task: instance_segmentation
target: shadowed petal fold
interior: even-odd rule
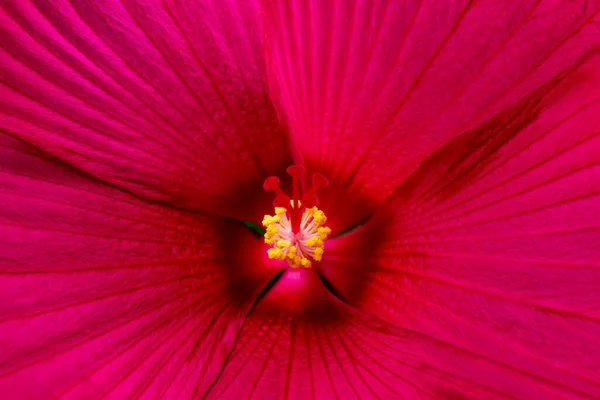
[[[497,362],[450,343],[445,343],[412,330],[396,327],[344,304],[327,292],[319,281],[309,282],[317,277],[312,270],[288,270],[278,283],[257,306],[245,321],[235,348],[222,373],[208,394],[207,399],[404,399],[408,400],[471,399],[576,399],[585,398],[582,394],[567,387],[540,380],[521,367]],[[300,274],[313,274],[313,279],[301,278]],[[298,285],[304,279],[309,281]]]
[[[332,242],[324,259],[323,272],[340,296],[358,308],[397,326],[413,330],[496,363],[510,366],[521,375],[534,377],[539,384],[565,391],[563,398],[600,398],[600,293],[597,289],[600,273],[600,133],[600,58],[593,57],[556,84],[539,99],[499,115],[484,125],[460,137],[429,158],[406,183],[399,187],[370,222],[353,234]]]
[[[598,1],[535,0],[500,2],[495,0],[463,1],[412,0],[306,1],[266,1],[265,14],[266,47],[269,55],[268,64],[274,95],[282,116],[286,118],[296,147],[297,156],[310,168],[327,175],[333,185],[322,196],[323,206],[336,223],[343,217],[347,228],[368,215],[431,154],[452,139],[480,124],[523,97],[578,61],[579,57],[598,47],[600,42]]]
[[[130,195],[93,180],[21,142],[3,135],[0,139],[0,320],[0,391],[2,399],[93,398],[191,398],[204,392],[212,383],[233,346],[243,318],[261,289],[275,272],[262,265],[263,245],[241,224],[189,214],[142,202]]]
[[[259,9],[255,1],[188,1],[112,0],[93,2],[27,0],[3,2],[0,8],[0,128],[26,141],[100,179],[119,186],[141,197],[195,210],[248,219],[253,215],[253,202],[269,201],[260,187],[266,176],[279,173],[290,162],[286,142],[267,94]]]

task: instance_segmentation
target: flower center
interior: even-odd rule
[[[291,198],[284,193],[279,186],[280,180],[276,177],[269,177],[264,184],[264,189],[276,192],[276,197],[273,203],[275,210],[275,215],[265,215],[262,223],[266,230],[264,237],[265,243],[274,246],[268,250],[268,258],[283,260],[287,260],[291,267],[297,268],[302,266],[308,268],[312,265],[310,259],[321,261],[324,251],[324,242],[331,232],[330,228],[323,226],[327,219],[324,213],[316,207],[318,200],[316,194],[318,189],[328,186],[328,180],[320,174],[314,174],[312,178],[312,186],[302,197],[300,179],[304,173],[304,167],[293,165],[286,170],[292,178],[293,194]]]

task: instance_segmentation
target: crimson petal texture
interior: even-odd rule
[[[262,244],[242,225],[215,218],[202,217],[147,204],[121,191],[94,181],[17,140],[1,135],[0,140],[0,305],[0,391],[2,399],[152,398],[181,399],[202,395],[216,377],[233,345],[243,318],[261,289],[275,272],[261,267]]]
[[[266,296],[246,319],[235,348],[220,377],[208,393],[207,399],[404,399],[408,400],[473,399],[577,399],[586,397],[566,387],[539,380],[535,375],[523,373],[518,367],[500,363],[408,329],[399,328],[345,305],[328,292],[317,282],[309,282],[317,276],[310,270],[288,270],[276,286]],[[299,275],[313,274],[314,278],[299,277]]]
[[[574,71],[530,98],[514,110],[509,110],[451,143],[428,159],[416,173],[393,194],[371,221],[351,235],[332,242],[325,256],[322,271],[340,296],[355,306],[394,325],[416,331],[478,357],[508,367],[517,375],[534,378],[540,386],[556,388],[557,394],[529,397],[510,391],[515,398],[600,398],[600,293],[597,288],[600,277],[600,87],[600,57],[592,57]]]
[[[66,0],[8,0],[0,8],[0,128],[26,141],[100,179],[119,186],[142,197],[186,208],[241,218],[251,219],[252,201],[268,203],[269,199],[260,188],[267,175],[278,173],[290,163],[285,136],[278,128],[276,116],[267,94],[258,5],[253,1],[189,1],[119,0],[70,2]]]
[[[507,106],[522,98],[577,61],[581,56],[600,44],[598,1],[528,0],[524,1],[468,0],[450,1],[425,0],[291,1],[266,0],[265,14],[266,46],[270,57],[267,62],[273,82],[273,93],[281,113],[286,119],[296,146],[296,156],[310,168],[328,175],[333,186],[322,195],[323,207],[337,226],[344,217],[346,228],[370,213],[431,154],[453,138],[477,126]]]

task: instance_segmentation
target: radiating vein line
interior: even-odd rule
[[[223,382],[225,378],[221,375],[214,381],[203,397],[205,399],[215,391],[216,385],[223,383],[222,388],[219,392],[214,394],[214,396],[221,396],[236,379],[241,373],[246,365],[245,365],[254,355],[259,348],[265,341],[268,335],[269,334],[265,333],[258,337],[254,346],[244,358],[244,360],[240,360],[240,365],[235,372],[233,372],[227,383]],[[238,340],[237,343],[236,348],[229,357],[230,361],[241,355],[243,350],[250,346],[251,340],[242,341]],[[279,331],[283,330],[280,326]]]
[[[381,397],[377,393],[367,381],[357,367],[357,364],[364,367],[362,363],[359,359],[354,357],[352,352],[350,351],[345,342],[341,333],[336,330],[336,335],[339,340],[337,341],[343,348],[353,369],[357,375],[363,383],[369,390],[372,394],[374,398],[381,400]],[[344,367],[340,362],[340,367],[344,369]],[[370,376],[375,376],[375,375],[369,372]],[[381,381],[377,378],[375,379],[381,383]],[[357,395],[357,399],[361,397]],[[333,347],[330,341],[330,345]]]
[[[463,20],[470,10],[476,0],[469,0],[461,11],[458,17],[442,40],[432,56],[428,58],[428,60],[425,65],[421,70],[419,74],[401,98],[398,105],[395,106],[393,111],[379,129],[380,132],[388,132],[390,127],[398,113],[402,109],[406,102],[417,87],[421,84],[422,80],[444,49],[447,44],[453,36]],[[361,168],[366,162],[371,154],[377,143],[381,142],[382,138],[378,138],[378,141],[372,141],[366,146],[367,150],[360,156],[358,162],[354,163],[351,171],[347,176],[347,178],[342,180],[342,186],[347,189],[353,185],[353,179],[359,172]],[[398,52],[398,57],[402,53]],[[409,31],[405,37],[408,37]],[[388,79],[388,82],[392,80]]]
[[[117,52],[108,44],[92,26],[88,24],[82,16],[77,8],[73,6],[73,11],[77,14],[81,21],[87,25],[91,32],[93,32],[97,39],[105,45],[114,55],[118,57],[121,62],[128,67],[130,71],[134,73],[139,79],[149,86],[175,110],[186,120],[197,128],[198,132],[204,132],[205,130],[201,127],[192,119],[184,113],[182,111],[175,103],[160,91],[150,81],[145,78],[135,69]],[[197,147],[194,142],[190,142],[190,149],[193,149]],[[200,159],[204,159],[201,153],[197,151],[197,155]],[[213,150],[217,151],[222,153],[217,145]],[[216,128],[218,129],[221,127],[213,120]],[[210,135],[205,137],[210,139]],[[221,135],[225,133],[222,130]]]
[[[559,371],[565,375],[570,376],[593,385],[598,385],[587,377],[576,374],[558,365],[551,364],[549,360],[529,351],[517,342],[506,340],[493,331],[489,329],[484,325],[476,325],[471,320],[456,313],[451,308],[446,305],[432,301],[411,291],[395,287],[385,282],[378,281],[375,283],[384,286],[388,286],[394,290],[412,298],[419,304],[427,304],[428,308],[437,310],[437,315],[444,315],[448,318],[456,320],[456,326],[469,326],[477,333],[488,338],[493,338],[494,342],[501,345],[502,347],[511,349],[512,353],[516,353],[534,360],[551,369]],[[566,386],[555,382],[546,377],[526,372],[527,374],[552,383],[555,385],[566,388]],[[470,353],[505,366],[505,362],[496,361],[482,354],[476,353],[471,350],[465,350]],[[439,340],[450,345],[454,345],[433,337],[429,334],[421,333],[435,340]],[[514,371],[522,371],[515,367]],[[399,326],[392,324],[402,329],[406,329]],[[571,391],[577,391],[571,388],[570,388]]]
[[[92,341],[133,323],[143,318],[147,317],[156,312],[160,314],[161,310],[169,309],[175,303],[186,297],[191,297],[189,293],[184,293],[183,295],[177,296],[169,301],[154,306],[130,319],[121,325],[117,324],[104,330],[101,330],[80,340],[74,342],[65,347],[57,349],[53,352],[51,352],[28,362],[17,365],[13,365],[8,369],[1,373],[0,376],[6,376],[12,374],[29,367],[37,363],[43,362],[55,358],[84,344]],[[121,314],[110,316],[114,319],[119,317],[130,314],[129,310],[124,310]],[[149,329],[146,325],[142,330]]]
[[[203,231],[194,231],[190,229],[183,230],[178,227],[177,228],[170,226],[167,224],[159,224],[155,223],[155,219],[149,218],[140,218],[138,219],[131,216],[133,214],[120,214],[109,212],[106,208],[98,209],[92,208],[80,203],[71,202],[49,198],[28,194],[15,192],[11,191],[7,192],[0,188],[0,195],[30,199],[45,203],[55,204],[61,206],[71,207],[77,209],[87,211],[91,213],[104,215],[118,218],[120,220],[135,222],[160,229],[162,234],[165,231],[171,231],[179,233],[188,233],[195,237],[202,238],[201,233],[206,233]],[[140,204],[137,208],[141,208],[145,211],[152,211],[145,208]],[[191,225],[185,225],[186,228],[194,228],[194,226],[189,226]],[[156,215],[163,217],[165,216],[157,213]]]
[[[474,199],[482,196],[496,190],[503,185],[522,177],[544,166],[558,157],[563,155],[576,148],[600,136],[600,132],[571,144],[557,153],[555,153],[517,173],[509,177],[503,179],[490,187],[466,197],[459,201],[441,210],[436,211],[432,209],[433,212],[423,214],[424,217],[430,218],[458,207]],[[590,107],[597,104],[600,100],[597,99],[583,107],[566,117],[522,148],[509,154],[497,165],[493,168],[489,168],[477,177],[473,182],[481,181],[485,177],[507,164],[511,160],[528,150],[535,144],[546,138],[559,127],[581,112]],[[435,185],[420,195],[417,199],[422,199]]]
[[[41,47],[54,56],[56,60],[70,66],[71,71],[80,76],[93,86],[109,96],[126,108],[129,109],[142,118],[152,126],[156,126],[156,124],[140,113],[135,109],[119,98],[93,82],[84,75],[80,69],[73,68],[70,63],[65,61],[52,49],[33,35],[24,27],[14,17],[10,16],[17,26]],[[76,93],[55,82],[51,82],[55,85],[79,100],[87,104],[101,113],[106,115],[124,125],[129,127],[131,130],[140,134],[144,137],[176,153],[183,154],[177,151],[166,144],[158,141],[145,134],[143,130],[141,132],[138,128],[129,125],[122,120],[118,118],[118,115],[110,115],[100,107],[80,96],[77,96]],[[42,76],[41,72],[22,61],[28,68]],[[163,133],[177,140],[175,137],[165,130],[160,128]],[[47,16],[40,12],[41,16],[48,21]],[[186,154],[185,154],[189,161],[193,160]],[[188,148],[186,145],[182,148]],[[53,28],[55,27],[50,23]]]
[[[98,133],[102,136],[107,137],[123,146],[131,148],[151,158],[162,160],[167,165],[173,164],[173,159],[168,159],[159,152],[152,152],[130,141],[126,142],[113,133],[109,132],[108,127],[102,129],[99,125],[106,125],[104,121],[97,120],[93,121],[101,124],[92,125],[80,114],[73,114],[67,113],[60,108],[47,105],[46,101],[32,97],[31,95],[4,80],[3,84],[14,92],[18,93],[29,101],[36,104],[59,116],[66,121],[70,122],[77,126],[80,126],[90,131]],[[89,104],[87,100],[81,100],[70,92],[65,90],[54,82],[50,81],[36,70],[26,65],[12,53],[5,49],[10,56],[28,69],[36,74],[50,85],[55,87],[63,92],[70,94],[73,97],[95,109],[101,113],[107,115],[105,111],[98,109],[94,104]],[[57,135],[69,139],[67,140],[75,141],[76,136],[67,136],[59,134]],[[147,164],[148,168],[160,170],[160,168],[151,164]],[[191,175],[187,168],[182,168],[181,171]],[[26,112],[19,107],[20,112],[26,115]],[[78,143],[86,145],[86,143],[79,140]],[[45,130],[50,131],[50,129],[42,128]],[[138,131],[132,129],[133,133]],[[36,122],[36,119],[31,120]]]
[[[178,132],[178,128],[173,125],[171,121],[167,119],[156,111],[155,109],[144,102],[143,98],[137,95],[122,84],[119,80],[114,78],[111,74],[101,67],[90,58],[78,47],[76,43],[72,43],[67,37],[61,34],[59,29],[55,26],[51,20],[32,3],[33,7],[38,9],[39,15],[43,16],[59,35],[60,34],[67,43],[79,52],[80,55],[87,60],[90,64],[94,66],[113,82],[123,90],[133,96],[151,112],[168,125],[174,130]],[[141,76],[131,69],[113,49],[106,45],[102,39],[96,34],[96,38],[103,43],[106,47],[108,49],[128,67],[130,71],[137,75],[139,79],[145,80]],[[183,143],[181,137],[171,134],[170,132],[164,131],[166,133],[174,140],[179,143]],[[81,22],[87,25],[85,21],[80,18]],[[194,144],[190,139],[187,144]],[[148,120],[148,122],[154,125],[152,121]],[[91,32],[95,33],[88,25]],[[77,15],[77,10],[73,9],[73,10]],[[78,68],[72,67],[76,70],[81,70]],[[196,156],[200,156],[200,154],[196,152]],[[96,83],[95,86],[100,87]],[[168,102],[169,100],[162,98]],[[193,150],[193,146],[189,149]],[[155,89],[156,93],[160,95]]]
[[[462,283],[454,282],[445,278],[447,277],[428,275],[402,268],[395,268],[393,272],[400,272],[405,275],[411,276],[436,283],[442,285],[455,287],[465,291],[496,298],[518,304],[539,309],[544,312],[559,314],[566,316],[587,320],[595,322],[600,322],[600,317],[595,317],[587,315],[583,315],[570,310],[551,307],[530,302],[523,298],[519,298],[507,296],[505,292],[497,291],[490,291],[489,288],[476,287],[472,283],[468,286]],[[354,269],[352,273],[362,273],[365,277],[373,282],[383,284],[383,281],[379,280],[370,276],[369,273],[360,269]],[[346,261],[345,265],[352,264]],[[360,266],[360,264],[354,264]]]
[[[317,348],[321,357],[321,359],[325,368],[326,373],[333,392],[336,398],[336,400],[340,400],[340,396],[337,392],[331,373],[325,354],[322,347],[321,339],[319,338],[317,326],[313,324],[313,330],[317,345]]]
[[[532,207],[528,209],[480,220],[467,223],[461,223],[460,226],[446,226],[441,228],[417,231],[415,229],[420,229],[427,228],[427,225],[414,228],[414,233],[407,232],[404,237],[412,237],[439,232],[448,232],[454,229],[458,229],[471,228],[498,221],[505,221],[509,219],[551,209],[560,206],[595,197],[600,194],[600,189],[595,191],[561,200],[541,206]],[[469,209],[463,212],[431,224],[429,226],[435,226],[440,223],[454,220],[501,203],[505,201],[520,197],[528,193],[572,175],[571,171],[565,176],[560,176],[540,184],[503,197],[495,200],[492,205],[489,203],[481,206]],[[581,172],[587,169],[595,168],[595,166],[585,166],[576,172]]]
[[[152,283],[133,288],[112,293],[105,295],[82,300],[58,307],[44,310],[36,313],[24,314],[10,318],[0,320],[0,323],[4,323],[14,321],[30,318],[34,318],[49,314],[60,312],[68,309],[85,305],[119,296],[153,288],[155,289],[160,286],[168,286],[174,283],[180,283],[184,281],[202,276],[206,272],[201,270],[201,272],[180,276],[166,280]],[[216,284],[224,280],[224,278],[218,279],[211,277],[211,284]]]
[[[260,379],[265,372],[267,368],[269,361],[271,361],[272,355],[282,334],[285,329],[283,325],[277,332],[275,336],[272,340],[261,368],[258,375],[254,380],[254,381],[247,398],[250,399],[252,398],[260,380]]]
[[[346,372],[346,370],[344,366],[340,360],[336,351],[331,342],[328,332],[327,331],[324,335],[326,343],[329,347],[330,348],[334,358],[339,367],[339,368],[347,382],[348,386],[350,386],[350,387],[354,393],[357,399],[360,398],[359,394],[354,385],[348,376]]]
[[[164,320],[164,325],[153,332],[143,336],[139,336],[128,346],[122,346],[121,350],[113,354],[102,362],[98,364],[92,369],[78,382],[62,391],[57,397],[62,397],[76,388],[83,381],[129,352],[137,345],[149,339],[153,333],[158,333],[162,330],[168,330],[173,327],[167,323],[174,322],[174,325],[180,327],[184,325],[186,321],[184,318],[178,319],[178,317],[184,314],[188,311],[185,308]],[[138,364],[134,365],[130,364],[130,373],[124,374],[112,387],[107,387],[108,391],[102,396],[106,396],[124,380],[136,369],[148,359],[142,359]],[[149,348],[154,347],[153,353],[157,351],[165,343],[174,338],[171,335],[163,334],[164,340],[159,339],[156,346],[148,346]],[[179,328],[173,331],[178,332]]]
[[[441,370],[436,374],[432,365],[428,365],[428,368],[419,368],[416,366],[392,357],[371,344],[368,340],[364,338],[358,332],[354,335],[349,335],[349,339],[357,347],[359,347],[354,340],[354,338],[358,339],[365,345],[373,350],[383,358],[388,358],[405,367],[426,375],[451,382],[455,385],[462,388],[470,388],[477,387],[489,393],[493,393],[503,399],[511,399],[518,400],[518,399],[506,393],[500,392],[485,385],[482,385],[471,380],[451,374],[446,371]],[[422,336],[425,340],[433,342],[438,342],[444,347],[449,347],[454,348],[462,353],[472,354],[468,351],[457,347],[447,343],[438,341],[420,333],[415,332],[418,336]],[[414,386],[405,380],[394,371],[388,368],[376,359],[371,356],[369,358],[400,379],[405,381],[408,385]],[[487,362],[491,361],[473,353],[474,358],[482,359]],[[413,332],[404,328],[399,328],[411,332]],[[368,355],[365,351],[364,354]]]

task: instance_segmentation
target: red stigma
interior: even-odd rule
[[[266,191],[274,191],[276,196],[273,202],[274,207],[281,207],[286,208],[289,212],[293,233],[299,233],[301,220],[305,209],[315,207],[318,203],[317,190],[328,186],[328,180],[321,174],[315,173],[312,177],[312,184],[309,190],[302,194],[301,178],[305,173],[304,167],[297,165],[293,165],[287,168],[287,172],[292,179],[292,197],[287,196],[280,187],[280,178],[272,176],[265,180],[263,187]]]
[[[291,199],[285,194],[279,186],[280,182],[278,177],[273,176],[266,179],[263,185],[264,191],[271,191],[275,192],[276,196],[273,202],[273,207],[282,207],[287,208],[290,204]]]

